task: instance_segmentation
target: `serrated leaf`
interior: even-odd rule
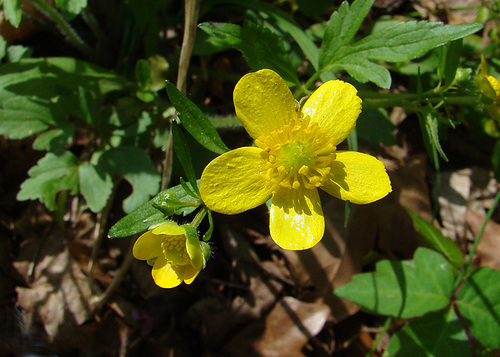
[[[364,19],[373,5],[374,0],[356,0],[350,6],[347,1],[343,2],[337,11],[333,13],[328,22],[322,41],[321,48],[319,52],[319,66],[324,67],[332,63],[332,59],[335,58],[336,53],[344,46],[349,45],[358,31]]]
[[[50,210],[56,209],[56,196],[60,191],[69,190],[73,195],[79,191],[78,160],[70,151],[65,151],[60,153],[47,153],[43,158],[38,161],[37,165],[30,169],[28,173],[30,177],[24,181],[16,198],[21,201],[32,199],[38,199],[47,206]]]
[[[129,182],[132,186],[133,193],[123,201],[123,208],[126,213],[130,212],[140,206],[152,196],[159,191],[161,177],[148,155],[141,148],[126,146],[122,146],[105,152],[101,157],[101,162],[105,170],[109,172],[117,173]]]
[[[367,13],[366,9],[370,1],[366,0],[357,0],[349,7],[346,3],[340,7],[338,12],[333,14],[328,24],[320,51],[319,63],[321,72],[343,69],[360,82],[370,81],[384,88],[390,88],[390,81],[382,80],[380,69],[374,69],[382,66],[371,61],[400,62],[405,62],[421,56],[429,51],[450,41],[456,40],[479,31],[483,26],[482,24],[443,25],[442,23],[417,22],[413,21],[397,23],[391,26],[384,26],[383,30],[376,31],[360,40],[354,43],[350,43],[362,20]],[[364,73],[358,66],[366,67]],[[363,10],[359,16],[358,7]]]
[[[4,102],[3,106],[0,110],[0,134],[5,135],[12,139],[22,139],[45,130],[51,126],[55,126],[64,121],[64,117],[51,102],[34,98],[22,97],[16,97]]]
[[[457,245],[451,239],[444,236],[441,231],[428,222],[409,210],[407,210],[412,219],[415,228],[423,242],[430,248],[440,253],[451,263],[458,269],[462,266],[464,257]]]
[[[318,70],[319,66],[318,67],[319,50],[316,45],[307,35],[294,19],[274,5],[265,3],[265,2],[253,0],[222,0],[221,3],[230,3],[240,5],[245,11],[250,8],[254,10],[261,11],[270,16],[276,21],[276,25],[280,27],[286,33],[290,34],[304,53],[306,58],[308,59],[315,70]],[[326,81],[329,76],[321,76],[321,79]]]
[[[433,356],[446,357],[469,357],[471,353],[467,336],[460,321],[452,309],[448,309],[443,311],[435,313],[431,313],[412,321],[405,327],[391,338],[385,356],[390,357],[394,356],[403,357],[429,357]]]
[[[148,201],[138,208],[121,219],[115,224],[111,228],[108,233],[108,238],[122,238],[146,231],[150,227],[164,221],[166,216],[161,211],[157,209]]]
[[[459,292],[456,302],[462,316],[467,322],[468,327],[474,336],[485,346],[489,348],[496,349],[500,348],[500,271],[491,269],[487,267],[483,267],[468,277]]]
[[[22,13],[21,8],[22,4],[21,0],[2,0],[0,3],[2,3],[5,17],[10,23],[13,27],[17,28],[19,25],[21,21],[22,17]]]
[[[372,273],[355,274],[351,282],[335,290],[336,295],[359,304],[364,309],[369,312],[401,318],[408,318],[422,315],[429,312],[440,310],[448,304],[453,293],[454,278],[452,268],[443,256],[431,250],[424,248],[418,248],[412,261],[392,261],[384,260],[376,263],[376,272]]]
[[[434,156],[432,151],[437,152],[445,161],[449,161],[441,146],[439,136],[439,124],[438,119],[432,109],[430,109],[421,116],[419,122],[421,126],[422,135],[424,140],[425,145],[429,155],[432,159]]]
[[[242,53],[250,68],[255,71],[265,68],[271,69],[278,73],[285,80],[290,87],[299,83],[295,69],[292,65],[286,52],[281,38],[268,28],[261,26],[247,20],[242,27],[233,24],[215,23],[204,23],[198,26],[205,32],[216,38],[221,42],[238,50]]]
[[[168,96],[174,107],[177,109],[179,118],[185,129],[203,146],[209,150],[216,153],[221,154],[229,150],[220,137],[217,131],[210,121],[200,109],[185,96],[169,81],[166,86]]]
[[[251,69],[256,71],[265,68],[273,69],[276,72],[286,81],[289,86],[297,85],[299,83],[295,68],[293,67],[285,50],[283,42],[274,32],[265,27],[256,25],[252,22],[246,21],[244,24],[241,35],[242,39],[241,43],[236,48],[242,52]]]
[[[105,171],[102,166],[98,166],[88,163],[84,163],[79,167],[80,187],[80,192],[84,197],[89,208],[96,213],[101,211],[105,207],[112,192],[113,186],[113,182],[110,174]]]

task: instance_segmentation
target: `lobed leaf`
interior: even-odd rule
[[[454,310],[452,308],[435,313],[431,313],[414,320],[391,338],[385,356],[390,357],[394,356],[403,357],[426,357],[430,356],[449,357],[469,357],[471,354],[468,339],[464,329]]]
[[[32,199],[38,199],[47,206],[49,210],[56,210],[56,197],[59,192],[69,190],[72,194],[76,194],[79,190],[78,160],[69,150],[57,153],[47,153],[43,158],[38,161],[37,165],[31,168],[28,173],[31,177],[24,181],[16,198],[21,201]]]
[[[86,200],[87,204],[92,211],[96,213],[101,211],[106,205],[111,194],[114,185],[110,174],[104,170],[102,166],[98,166],[88,163],[84,163],[79,167],[80,189],[81,193]]]
[[[133,192],[123,201],[123,208],[126,213],[130,212],[140,206],[152,196],[159,191],[161,178],[150,158],[142,149],[136,147],[126,146],[122,146],[110,150],[104,153],[100,158],[103,168],[106,172],[118,174],[128,181],[132,186]]]
[[[443,26],[443,23],[434,23],[409,21],[387,26],[354,43],[350,43],[373,2],[369,0],[356,0],[349,6],[346,2],[330,18],[322,43],[319,55],[319,71],[323,72],[337,70],[344,70],[357,80],[363,83],[370,81],[383,88],[389,88],[391,83],[390,76],[386,68],[372,61],[399,62],[405,62],[421,56],[429,51],[450,41],[457,40],[474,33],[483,28],[481,23]]]
[[[453,291],[454,278],[452,268],[443,256],[431,250],[424,248],[418,248],[412,261],[392,261],[384,260],[376,263],[376,272],[359,274],[355,275],[351,282],[335,290],[336,295],[361,305],[364,310],[374,313],[394,316],[400,318],[408,318],[422,315],[432,311],[437,311],[449,304]]]
[[[220,137],[217,131],[210,121],[200,109],[177,89],[172,83],[168,82],[166,86],[167,93],[172,104],[177,109],[179,118],[184,127],[200,144],[209,150],[216,153],[221,154],[229,150]]]
[[[58,126],[58,124],[66,124],[64,116],[53,103],[47,100],[42,100],[34,98],[24,97],[16,97],[6,101],[0,109],[0,135],[5,135],[12,139],[22,139],[47,129],[52,126]]]
[[[460,290],[456,302],[461,314],[466,321],[471,332],[483,345],[489,348],[496,349],[500,348],[500,271],[491,269],[487,267],[483,267],[475,272],[467,278]]]

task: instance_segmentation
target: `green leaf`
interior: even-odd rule
[[[455,79],[458,67],[460,63],[460,57],[462,49],[462,43],[463,43],[462,39],[458,39],[460,40],[453,41],[447,46],[445,67],[444,68],[444,87],[447,87],[451,85]]]
[[[155,92],[160,90],[165,87],[167,74],[169,70],[170,66],[168,62],[165,58],[160,55],[155,55],[148,58],[147,60],[149,64],[151,82],[151,86],[150,90]]]
[[[319,53],[319,66],[322,67],[332,64],[337,52],[344,46],[348,46],[352,41],[355,35],[358,31],[364,19],[373,5],[374,0],[356,0],[351,5],[346,1],[342,3],[338,10],[332,14],[326,28]]]
[[[8,62],[17,62],[24,58],[30,58],[34,49],[20,45],[12,45],[7,48],[7,58]]]
[[[199,26],[202,30],[216,38],[220,41],[240,51],[243,55],[251,69],[255,71],[265,68],[271,69],[278,73],[287,83],[290,86],[297,85],[299,82],[295,69],[291,63],[288,55],[285,50],[284,44],[281,38],[267,27],[257,25],[249,21],[245,21],[243,27],[234,24],[212,23],[204,23]]]
[[[21,8],[22,4],[21,0],[1,0],[0,3],[3,4],[3,9],[5,18],[10,22],[10,24],[16,28],[18,27],[21,21],[22,17],[22,13]]]
[[[4,102],[3,106],[0,110],[0,134],[5,135],[12,139],[22,139],[37,133],[43,131],[52,126],[57,126],[59,123],[64,122],[64,117],[53,103],[49,101],[41,100],[35,98],[21,97],[16,97]]]
[[[185,189],[184,183],[165,190],[156,195],[151,201],[153,206],[165,214],[166,216],[181,215],[185,216],[191,213],[202,204],[202,201],[197,197],[192,194],[194,194],[189,188]],[[199,179],[197,182],[197,187],[199,184]]]
[[[57,6],[68,19],[72,19],[78,15],[87,5],[87,0],[56,0],[56,4]]]
[[[452,308],[435,313],[431,313],[412,321],[405,327],[391,338],[385,356],[390,357],[394,356],[403,357],[429,357],[433,356],[446,357],[467,357],[471,355],[470,348],[467,336],[459,320]]]
[[[232,48],[236,48],[241,44],[242,30],[241,26],[234,24],[209,22],[211,23],[202,23],[197,26],[204,32],[199,35],[203,36],[196,36],[195,40],[197,43],[194,47],[193,52],[199,54],[206,55]],[[208,37],[203,35],[204,34],[208,35]]]
[[[201,200],[190,195],[180,184],[158,193],[155,197],[121,219],[114,225],[113,225],[108,233],[108,238],[120,238],[130,236],[148,230],[150,227],[162,222],[167,218],[174,215],[187,215],[191,213],[202,204]]]
[[[438,23],[418,22],[412,21],[399,23],[376,30],[370,35],[354,43],[350,43],[361,22],[371,5],[371,0],[357,0],[350,6],[344,4],[331,17],[321,46],[319,62],[321,72],[344,69],[357,80],[364,83],[370,81],[383,88],[389,88],[391,83],[385,71],[380,66],[372,61],[399,62],[405,62],[421,56],[431,50],[448,42],[460,39],[482,29],[483,24],[445,25]]]
[[[254,10],[261,11],[275,19],[277,25],[285,32],[292,36],[304,53],[306,58],[309,60],[315,70],[318,70],[319,66],[318,65],[319,51],[316,45],[307,35],[296,21],[291,17],[277,7],[272,4],[268,4],[261,1],[251,0],[218,0],[213,2],[213,4],[221,3],[226,4],[228,3],[240,5],[245,11],[250,8]]]
[[[4,38],[0,35],[0,61],[5,57],[7,48],[7,43]]]
[[[253,22],[245,21],[242,31],[242,40],[240,45],[236,47],[242,52],[247,62],[252,70],[259,70],[265,68],[271,69],[278,73],[287,83],[290,86],[299,84],[299,81],[296,72],[290,61],[288,54],[286,53],[282,39],[266,27],[256,25]]]
[[[451,263],[458,269],[462,266],[464,257],[460,250],[453,240],[444,236],[441,231],[428,222],[411,211],[407,209],[407,211],[412,218],[415,229],[419,234],[423,242],[430,248],[440,253]]]
[[[49,210],[56,210],[56,196],[61,191],[69,190],[73,195],[79,191],[78,160],[70,151],[65,151],[60,153],[47,153],[43,158],[38,161],[37,165],[31,168],[28,173],[30,177],[24,181],[16,198],[21,201],[32,199],[38,199],[47,206]]]
[[[104,169],[108,172],[117,173],[129,182],[132,186],[133,192],[123,201],[123,208],[126,213],[130,212],[140,206],[152,196],[159,191],[161,177],[148,155],[141,148],[126,146],[122,146],[105,152],[101,157],[101,162]]]
[[[126,237],[149,230],[149,227],[156,225],[164,221],[166,217],[164,213],[154,207],[150,200],[121,219],[111,227],[108,233],[108,238],[121,238]]]
[[[145,91],[149,91],[151,86],[150,68],[149,63],[149,62],[143,59],[139,59],[136,64],[135,73],[136,80],[138,85],[141,90]]]
[[[500,271],[491,269],[487,267],[483,267],[467,278],[460,291],[457,298],[457,305],[460,312],[467,322],[469,328],[473,335],[485,346],[489,348],[496,349],[500,349]]]
[[[24,96],[31,96],[46,99],[58,97],[63,93],[74,93],[76,87],[81,86],[94,93],[105,94],[111,91],[122,90],[131,87],[131,83],[125,79],[107,70],[90,63],[71,58],[59,57],[51,58],[24,59],[18,62],[3,64],[0,68],[0,104],[13,97]]]
[[[96,166],[89,163],[84,163],[79,167],[80,187],[80,191],[86,200],[87,204],[92,211],[96,213],[101,211],[105,207],[112,192],[113,186],[113,182],[110,174],[106,172],[101,166]]]
[[[167,82],[166,89],[170,100],[175,108],[177,109],[179,118],[185,129],[203,146],[209,150],[216,153],[221,154],[229,150],[220,137],[217,131],[202,111],[176,88],[171,82]]]
[[[425,314],[429,312],[439,310],[449,304],[453,291],[454,278],[452,268],[443,256],[431,250],[424,248],[418,248],[412,261],[392,261],[384,260],[376,263],[376,272],[359,274],[353,276],[353,281],[335,290],[336,295],[361,305],[364,310],[374,313],[394,316],[400,318],[409,318]]]
[[[33,148],[36,150],[57,151],[64,150],[73,141],[75,126],[71,123],[67,123],[67,125],[59,125],[59,128],[52,129],[45,132],[39,135],[33,143]]]
[[[196,182],[196,176],[194,168],[192,162],[190,151],[186,140],[179,127],[174,120],[171,125],[172,125],[172,137],[174,150],[193,189],[197,191],[198,189]]]
[[[439,138],[439,124],[438,119],[435,115],[436,113],[430,107],[425,114],[423,113],[419,121],[425,145],[427,150],[430,157],[433,158],[434,156],[432,152],[434,149],[445,161],[449,161],[446,155],[442,149]]]

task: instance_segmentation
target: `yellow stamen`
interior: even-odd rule
[[[262,156],[266,161],[267,168],[264,175],[270,187],[274,193],[280,187],[299,189],[311,189],[321,186],[328,178],[331,163],[335,158],[336,147],[328,141],[329,136],[316,122],[310,123],[310,117],[294,119],[288,124],[266,136],[260,137],[255,141],[256,145],[263,150]]]

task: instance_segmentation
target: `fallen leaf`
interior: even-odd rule
[[[329,307],[322,303],[307,303],[288,296],[281,299],[275,306],[268,315],[265,321],[259,320],[249,325],[239,333],[225,346],[224,351],[238,351],[237,355],[242,357],[249,356],[277,357],[281,356],[294,357],[300,357],[305,355],[300,351],[310,339],[321,331],[329,315]]]

